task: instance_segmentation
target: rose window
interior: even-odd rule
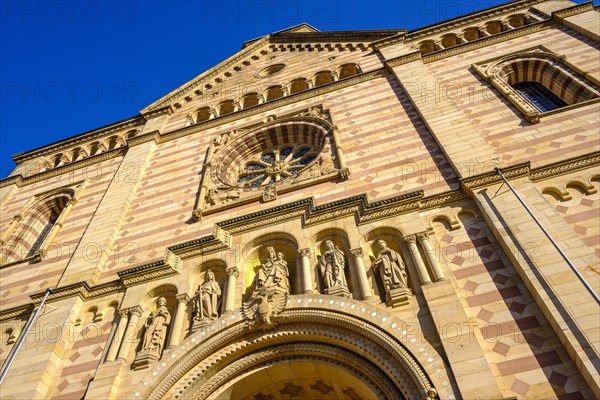
[[[247,134],[238,136],[231,140],[222,148],[217,148],[212,162],[211,176],[216,188],[220,190],[233,189],[245,192],[257,190],[267,185],[292,181],[307,169],[311,168],[321,156],[329,156],[331,149],[328,138],[330,125],[324,121],[314,120],[307,121],[290,120],[283,122],[277,122]]]
[[[255,159],[248,161],[243,167],[238,176],[237,184],[246,187],[257,187],[289,178],[295,176],[318,156],[319,151],[308,145],[286,145],[264,152]]]

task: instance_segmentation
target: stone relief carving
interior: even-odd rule
[[[217,189],[209,189],[206,195],[206,204],[213,206],[223,204],[229,201],[236,200],[240,198],[240,191],[238,190],[226,188],[221,188]]]
[[[219,315],[218,308],[218,304],[222,293],[220,285],[215,279],[214,273],[210,270],[206,272],[205,282],[201,285],[199,285],[195,293],[194,302],[194,310],[193,312],[195,321],[212,320],[216,319]]]
[[[273,184],[269,184],[271,185],[267,185],[263,191],[263,195],[262,196],[263,202],[267,202],[275,200],[277,197],[276,186]]]
[[[272,319],[284,309],[290,291],[289,282],[289,271],[283,253],[276,253],[273,247],[270,246],[266,248],[267,255],[267,260],[256,273],[253,283],[253,291],[249,301],[243,304],[243,312],[248,319],[260,325],[270,325],[273,323]]]
[[[373,262],[372,268],[378,271],[384,286],[386,294],[386,304],[393,306],[406,304],[412,296],[408,284],[405,264],[402,260],[401,255],[395,251],[389,248],[385,240],[379,239],[376,244],[381,248],[376,258]]]
[[[299,113],[298,116],[303,117],[313,117],[322,119],[326,119],[328,115],[324,112],[318,107],[311,107],[306,110],[302,112]]]
[[[349,297],[349,292],[345,275],[345,258],[344,254],[331,240],[327,240],[325,244],[327,251],[319,258],[319,269],[324,285],[324,293],[327,294]]]

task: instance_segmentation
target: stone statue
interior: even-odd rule
[[[254,288],[250,300],[243,305],[243,310],[246,317],[258,323],[270,325],[272,317],[282,311],[285,306],[290,289],[289,286],[289,273],[286,262],[282,253],[277,254],[272,246],[266,247],[267,255],[267,260],[256,273],[253,284]]]
[[[167,302],[164,297],[160,297],[157,301],[158,309],[151,313],[147,319],[145,325],[146,330],[143,339],[142,346],[142,350],[146,350],[156,352],[160,357],[163,347],[167,332],[167,328],[171,321],[171,316],[169,311],[166,306]]]
[[[345,261],[343,252],[338,248],[337,248],[331,240],[327,240],[325,244],[327,248],[327,250],[321,257],[319,261],[319,268],[325,287],[325,293],[330,294],[341,294],[345,296],[348,294],[348,290],[344,271]]]
[[[194,319],[198,321],[201,320],[208,319],[212,320],[218,317],[218,301],[221,296],[221,289],[218,282],[215,279],[214,273],[210,270],[208,270],[205,277],[205,282],[201,285],[199,285],[194,297]]]
[[[404,264],[399,254],[393,250],[387,247],[387,243],[383,240],[378,240],[378,244],[381,249],[377,257],[373,263],[374,267],[378,268],[379,273],[383,282],[387,295],[394,289],[401,288],[407,288],[407,277]]]

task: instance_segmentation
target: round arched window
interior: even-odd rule
[[[324,150],[329,151],[328,129],[316,122],[304,121],[288,121],[283,123],[274,124],[229,142],[226,147],[216,157],[215,167],[212,171],[214,181],[220,186],[242,189],[248,189],[256,188],[286,180],[293,180],[299,173],[313,165]]]

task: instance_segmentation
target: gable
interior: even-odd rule
[[[169,106],[180,107],[184,103],[200,99],[207,100],[207,92],[212,96],[217,92],[220,99],[224,99],[218,88],[230,88],[237,87],[238,95],[243,95],[238,89],[242,86],[259,86],[266,90],[265,84],[282,84],[281,79],[290,78],[278,73],[278,79],[260,80],[260,70],[276,63],[284,63],[288,72],[290,66],[298,70],[294,71],[299,77],[318,72],[317,63],[325,69],[337,67],[333,61],[340,55],[335,53],[354,52],[360,58],[369,51],[370,43],[397,34],[403,30],[321,32],[306,23],[244,43],[240,51],[141,110],[142,114]],[[293,57],[299,53],[303,53],[306,57]],[[315,58],[314,53],[321,56]],[[331,53],[324,57],[325,53]]]

